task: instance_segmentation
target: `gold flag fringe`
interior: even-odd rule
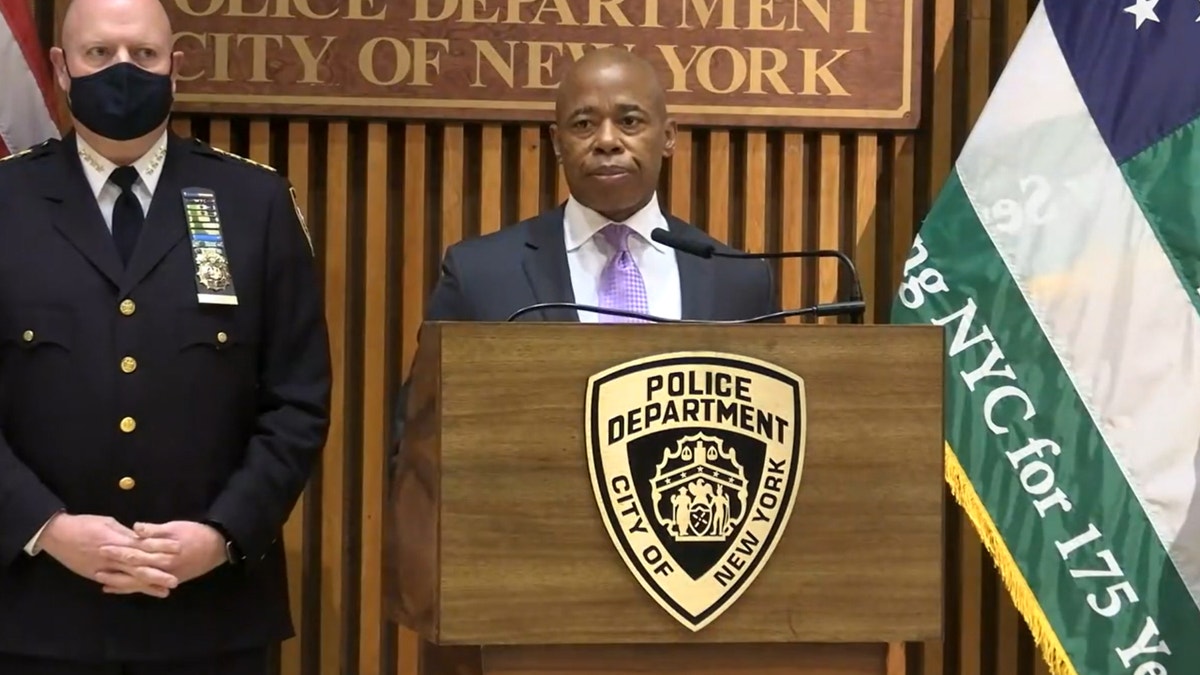
[[[945,477],[953,495],[972,523],[982,542],[992,558],[1004,585],[1012,598],[1015,606],[1029,627],[1034,640],[1053,675],[1078,675],[1075,668],[1004,541],[949,444],[945,443]]]

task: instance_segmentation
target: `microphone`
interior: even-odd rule
[[[834,316],[846,314],[861,314],[865,306],[861,300],[830,303],[776,312],[746,319],[724,320],[673,319],[629,311],[568,302],[554,302],[540,303],[524,307],[511,314],[505,321],[510,322],[525,314],[546,309],[572,309],[606,315],[637,319],[651,323],[709,325],[732,325],[768,322],[795,316]]]
[[[749,253],[720,251],[714,243],[679,234],[660,228],[652,231],[651,238],[655,241],[669,247],[701,258],[762,259],[812,258],[835,258],[850,270],[852,285],[849,300],[815,307],[831,307],[838,306],[840,310],[831,314],[827,313],[811,312],[817,316],[829,316],[839,314],[847,314],[855,318],[861,324],[866,305],[863,297],[860,280],[856,267],[850,258],[840,251],[824,249],[812,251],[787,251],[775,253]]]

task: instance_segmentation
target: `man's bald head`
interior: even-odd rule
[[[139,32],[139,39],[149,39],[170,46],[172,31],[169,17],[160,0],[71,0],[63,19],[60,42],[68,52],[81,41],[86,41],[100,24],[109,29],[121,28],[129,32]]]
[[[558,87],[556,99],[556,115],[570,114],[568,103],[578,97],[580,89],[592,87],[597,83],[619,79],[642,99],[654,114],[666,117],[667,113],[664,91],[653,66],[646,60],[621,47],[608,47],[589,51],[568,69]]]
[[[172,73],[181,64],[182,52],[172,53],[172,27],[165,9],[159,0],[72,0],[65,13],[60,32],[60,46],[50,49],[50,56],[60,88],[69,93],[71,77],[86,76],[121,62],[131,63],[151,72],[162,74]]]
[[[82,137],[86,132],[89,143],[103,138],[121,140],[131,129],[142,130],[146,124],[142,120],[148,117],[156,127],[146,135],[152,135],[160,126],[158,118],[168,116],[178,71],[183,59],[183,52],[172,52],[172,29],[168,15],[160,0],[72,0],[65,13],[60,33],[60,45],[49,50],[58,85],[68,94],[73,120]],[[91,127],[76,114],[80,111],[93,123]],[[81,86],[78,98],[71,89]]]
[[[551,130],[556,152],[572,195],[577,201],[615,221],[624,221],[651,202],[659,179],[662,161],[674,152],[675,124],[668,116],[664,92],[655,70],[650,63],[622,48],[606,48],[589,52],[573,65],[561,80],[556,97],[556,121]]]
[[[51,48],[50,55],[61,88],[69,92],[71,78],[89,75],[121,62],[129,62],[153,73],[168,74],[176,70],[182,58],[182,52],[172,53],[172,29],[169,17],[160,0],[72,0],[65,13],[60,33],[60,47]]]

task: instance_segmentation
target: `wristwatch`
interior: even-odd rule
[[[203,521],[203,524],[207,525],[215,530],[221,535],[225,542],[225,550],[227,563],[233,566],[240,564],[244,559],[234,540],[223,525],[214,521]]]

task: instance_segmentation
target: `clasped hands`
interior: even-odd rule
[[[162,524],[138,523],[131,529],[106,516],[58,514],[45,528],[39,541],[41,549],[76,574],[101,584],[105,593],[118,594],[140,593],[164,599],[179,585],[208,573],[226,561],[224,538],[214,528],[197,522],[175,521]]]

